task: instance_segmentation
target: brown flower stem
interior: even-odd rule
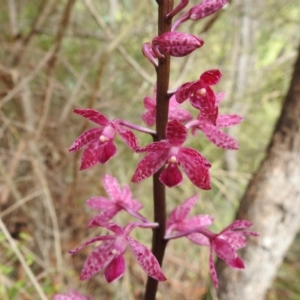
[[[152,251],[161,266],[162,264],[167,241],[163,239],[165,234],[166,212],[166,206],[165,187],[159,180],[159,176],[162,171],[161,168],[153,177],[154,216],[154,222],[158,223],[159,227],[153,230]],[[168,119],[168,108],[169,102],[168,91],[170,71],[170,57],[166,54],[164,58],[159,60],[159,65],[156,70],[157,72],[157,78],[156,125],[156,130],[157,134],[154,141],[159,141],[165,138],[165,130]],[[173,0],[157,0],[159,8],[158,21],[158,35],[171,31],[171,20],[166,20],[166,16],[173,8]],[[158,285],[158,281],[148,276],[144,300],[155,300]]]

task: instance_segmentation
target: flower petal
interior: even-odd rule
[[[99,125],[104,126],[108,125],[109,123],[109,121],[104,115],[97,111],[92,109],[82,109],[76,108],[75,110],[74,108],[74,113],[75,113],[82,116]]]
[[[68,253],[75,254],[83,248],[90,244],[91,244],[98,241],[105,241],[115,239],[113,236],[107,235],[105,236],[99,236],[92,238],[88,240],[78,247],[74,249],[68,251],[70,252]]]
[[[139,144],[137,139],[135,135],[128,129],[121,125],[117,124],[117,121],[114,121],[113,124],[115,128],[124,142],[133,150],[134,150],[139,147]]]
[[[170,55],[176,57],[180,57],[185,56],[189,54],[204,44],[204,41],[193,35],[185,33],[172,31],[173,32],[167,32],[160,35],[156,37],[152,40],[153,50],[157,57],[159,57],[154,50],[158,48],[159,52]]]
[[[144,147],[143,147],[136,149],[137,154],[138,153],[149,152],[155,152],[157,153],[163,151],[169,152],[168,151],[171,146],[169,142],[165,140],[160,140],[162,141],[154,142],[153,142],[149,144]]]
[[[213,222],[214,218],[212,216],[204,214],[205,215],[197,215],[188,219],[185,219],[184,221],[184,225],[186,229],[191,228],[197,228],[210,226]]]
[[[128,208],[132,211],[136,212],[142,208],[143,208],[143,205],[137,200],[132,198],[132,194],[130,189],[128,185],[124,186],[122,193],[122,203],[120,204],[124,204],[124,207]]]
[[[78,151],[80,149],[84,146],[89,143],[92,143],[98,141],[101,134],[103,130],[102,128],[92,128],[94,129],[90,129],[81,134],[72,144],[69,149],[70,152]]]
[[[112,203],[111,203],[110,207],[108,207],[99,214],[95,216],[89,221],[88,226],[90,228],[96,226],[102,226],[102,224],[106,223],[112,219],[121,209],[116,204]]]
[[[216,122],[217,127],[228,127],[239,124],[243,119],[244,118],[238,115],[232,114],[222,114],[224,115],[219,115]]]
[[[178,206],[170,213],[170,217],[169,220],[175,223],[176,222],[180,222],[185,219],[198,200],[198,196],[197,194],[185,200],[182,204]]]
[[[223,100],[225,98],[226,94],[225,92],[220,92],[215,95],[216,97],[216,105],[219,106],[219,105]]]
[[[122,198],[122,192],[119,184],[116,178],[110,175],[106,174],[105,174],[102,179],[103,184],[106,191],[110,198],[115,202],[121,198]]]
[[[181,148],[178,157],[180,164],[183,168],[187,176],[192,182],[193,184],[202,189],[206,190],[210,189],[210,180],[209,169],[211,165],[209,163],[202,155],[195,150],[190,148]]]
[[[224,239],[236,250],[240,249],[246,246],[247,240],[245,236],[244,237],[243,232],[240,232],[228,231],[220,235],[217,235],[221,238]]]
[[[207,85],[216,85],[220,80],[222,75],[219,69],[213,69],[211,70],[206,71],[200,76],[200,80]]]
[[[123,255],[124,254],[121,254],[113,259],[107,267],[104,274],[105,278],[108,283],[110,283],[122,277],[125,271],[125,261]]]
[[[175,95],[175,98],[178,103],[181,103],[188,99],[193,92],[194,90],[194,88],[198,81],[192,81],[194,82],[189,82],[185,83],[178,88]]]
[[[183,125],[177,120],[173,120],[169,122],[168,121],[166,128],[166,137],[172,146],[180,146],[183,144],[187,137],[187,128]]]
[[[149,110],[142,114],[142,119],[146,125],[150,126],[150,127],[155,125],[156,119],[155,112],[151,111]]]
[[[175,163],[169,163],[167,167],[162,172],[159,177],[159,180],[165,185],[170,188],[178,185],[182,182],[183,178],[181,172],[180,172],[177,164]]]
[[[240,147],[239,146],[236,140],[227,134],[221,131],[215,126],[210,122],[205,121],[201,121],[201,122],[198,126],[209,140],[217,146],[224,149],[232,150],[236,150]]]
[[[226,241],[222,239],[218,237],[213,240],[212,245],[213,250],[214,250],[218,257],[219,257],[223,260],[229,265],[230,265],[232,261],[234,261],[237,256],[235,249]]]
[[[198,245],[205,246],[211,245],[210,244],[209,239],[203,235],[199,233],[191,233],[193,234],[189,234],[187,237],[189,240]]]
[[[253,223],[247,220],[236,220],[233,222],[220,232],[220,234],[221,234],[228,231],[234,230],[238,229],[237,230],[248,228],[252,226],[253,224]]]
[[[210,248],[209,263],[210,272],[213,282],[214,287],[217,288],[218,288],[218,279],[214,263],[213,252],[212,248]]]
[[[101,145],[98,160],[99,158],[99,163],[103,164],[109,160],[109,159],[115,155],[117,150],[115,145],[114,144],[113,140],[108,140],[108,141]]]
[[[216,12],[222,8],[228,1],[229,0],[203,0],[200,4],[196,5],[190,9],[189,14],[191,20],[198,20],[202,18],[206,17]]]
[[[102,210],[112,206],[113,205],[114,207],[114,203],[110,202],[112,201],[108,199],[103,197],[95,196],[96,197],[92,197],[86,200],[86,205],[92,208],[93,209],[98,210]]]
[[[107,266],[114,258],[115,254],[111,251],[114,245],[115,241],[116,240],[107,240],[109,241],[105,241],[90,254],[86,260],[83,267],[82,272],[81,270],[80,280],[86,280],[93,276],[93,275],[97,273]]]
[[[158,153],[152,152],[145,156],[139,163],[132,178],[132,182],[137,183],[151,176],[159,170],[165,163],[167,159],[168,153],[169,152],[162,151]]]
[[[157,260],[150,250],[146,248],[146,247],[135,240],[128,236],[127,239],[135,257],[139,264],[142,268],[148,275],[149,276],[159,281],[165,281],[166,279]]]
[[[100,141],[96,141],[98,142],[90,143],[84,151],[81,159],[81,163],[80,170],[83,170],[91,167],[98,163],[99,163],[99,156],[102,150],[103,144],[102,145]]]

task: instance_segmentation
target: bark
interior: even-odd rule
[[[264,298],[268,289],[271,285],[277,270],[282,261],[300,226],[300,48],[299,50],[289,90],[284,101],[282,111],[277,123],[265,158],[260,167],[251,180],[243,198],[236,219],[246,219],[254,222],[254,230],[260,232],[260,237],[250,239],[248,245],[240,254],[246,265],[246,270],[240,271],[228,268],[223,262],[218,261],[217,266],[220,283],[218,294],[219,300],[260,300]]]

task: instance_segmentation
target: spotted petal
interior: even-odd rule
[[[94,129],[90,129],[81,134],[73,143],[70,147],[69,150],[71,152],[77,151],[87,144],[92,143],[98,141],[101,134],[103,130],[102,128],[92,128]]]
[[[115,202],[121,198],[122,196],[122,192],[119,184],[116,178],[110,175],[106,174],[105,176],[104,174],[102,181],[105,189],[110,198]]]
[[[185,33],[180,32],[176,32],[168,32],[164,33],[157,37],[152,40],[153,51],[157,58],[161,58],[161,53],[170,55],[176,57],[180,57],[185,56],[189,54],[204,44],[204,41],[193,35]]]
[[[94,250],[92,252],[88,257],[83,266],[80,277],[80,280],[86,280],[93,276],[95,274],[102,270],[104,268],[114,259],[115,255],[112,250],[115,242],[114,240],[108,240],[106,241],[105,241],[99,246]]]
[[[97,111],[92,109],[82,109],[76,108],[75,110],[74,108],[74,113],[75,113],[82,116],[99,125],[104,126],[108,125],[110,123],[109,121],[104,115]]]
[[[195,195],[187,199],[180,205],[176,207],[173,210],[170,214],[169,222],[171,223],[175,223],[180,222],[185,219],[198,200],[198,195]]]
[[[125,261],[123,255],[124,254],[121,254],[113,259],[107,267],[104,274],[105,278],[108,283],[110,283],[122,277],[125,271]]]
[[[189,179],[191,180],[193,184],[202,189],[206,190],[210,189],[210,180],[209,169],[211,165],[209,163],[202,155],[195,150],[190,148],[181,148],[179,154],[178,158],[180,163]]]
[[[206,17],[216,12],[222,8],[228,1],[229,0],[204,0],[199,4],[198,4],[191,8],[189,12],[190,18],[192,20],[198,20],[202,18]]]
[[[146,247],[135,240],[128,236],[127,240],[130,246],[137,261],[142,268],[148,275],[149,276],[159,281],[165,281],[166,279],[157,260],[150,250],[146,248]]]
[[[182,182],[183,178],[181,173],[178,167],[178,164],[174,163],[169,163],[169,165],[164,169],[159,178],[161,182],[165,185],[170,188],[178,185]]]
[[[116,130],[125,143],[133,150],[137,149],[139,146],[138,140],[137,139],[135,135],[129,130],[123,126],[119,125],[115,120],[113,123],[113,124]]]
[[[168,123],[166,127],[166,136],[169,142],[174,146],[180,146],[183,144],[187,137],[187,128],[183,125],[177,120],[173,120],[169,122]]]
[[[198,126],[208,139],[217,146],[224,149],[235,150],[239,148],[237,141],[233,138],[227,134],[221,131],[215,126],[210,122],[205,121],[201,121]]]
[[[217,69],[210,69],[212,70],[205,71],[200,77],[200,79],[204,84],[209,85],[216,85],[220,80],[222,75],[220,71]]]
[[[175,95],[176,101],[179,103],[181,103],[188,99],[190,96],[192,92],[193,94],[194,87],[197,82],[198,81],[192,81],[194,82],[189,82],[185,83],[178,88]]]
[[[139,163],[132,178],[132,182],[137,183],[151,176],[155,173],[165,164],[168,154],[168,152],[162,151],[158,152],[160,153],[152,152],[150,153],[143,158]]]
[[[243,119],[241,116],[233,114],[222,114],[224,115],[219,115],[216,122],[217,127],[228,127],[239,124]]]

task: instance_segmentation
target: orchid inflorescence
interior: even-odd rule
[[[118,134],[132,152],[145,154],[138,164],[132,175],[131,182],[138,183],[165,167],[158,177],[162,184],[170,188],[177,186],[183,182],[182,169],[193,184],[200,189],[207,190],[211,188],[209,171],[212,164],[198,151],[185,145],[189,129],[194,136],[199,129],[213,143],[218,147],[230,150],[238,150],[238,142],[219,128],[236,125],[242,121],[242,116],[230,114],[219,114],[219,105],[225,96],[225,92],[217,93],[213,90],[213,86],[218,84],[221,78],[221,70],[211,69],[202,73],[197,80],[185,83],[168,94],[169,100],[169,112],[165,132],[165,139],[156,140],[142,147],[132,130],[146,133],[156,137],[156,131],[121,119],[110,120],[100,112],[92,109],[74,109],[75,113],[99,125],[83,133],[74,141],[69,150],[73,152],[84,148],[80,169],[87,169],[97,164],[104,164],[116,154],[115,138]],[[138,200],[133,199],[129,186],[121,188],[116,178],[107,174],[102,179],[104,187],[109,197],[97,196],[88,199],[86,204],[99,212],[87,223],[90,228],[101,227],[112,233],[95,237],[70,252],[74,254],[87,245],[101,241],[100,246],[96,246],[85,262],[79,279],[86,280],[103,269],[106,282],[111,282],[121,277],[124,273],[125,267],[124,253],[128,245],[142,269],[151,277],[158,281],[164,281],[166,278],[155,256],[146,247],[130,236],[131,231],[136,228],[156,228],[160,225],[147,219],[139,211],[143,206]],[[186,217],[199,199],[195,194],[173,210],[166,224],[165,240],[170,240],[181,237],[186,237],[195,244],[210,247],[209,266],[214,286],[219,287],[213,260],[213,252],[231,267],[240,269],[245,267],[242,261],[235,251],[246,246],[246,235],[255,236],[259,234],[246,230],[253,224],[245,220],[237,220],[216,235],[207,228],[213,223],[213,217],[206,215],[198,215],[190,218]],[[226,4],[227,0],[204,0],[199,4],[194,6],[175,21],[172,30],[154,38],[142,46],[142,52],[156,68],[167,55],[178,57],[187,55],[203,45],[204,41],[193,35],[176,31],[180,24],[188,20],[198,20],[217,12]],[[145,111],[141,118],[147,126],[153,126],[156,122],[156,84],[153,97],[146,96],[144,100]],[[111,220],[121,211],[124,211],[137,220],[121,227]],[[189,0],[183,0],[165,17],[170,20],[188,5]],[[195,120],[190,112],[179,105],[187,100],[199,113]]]

